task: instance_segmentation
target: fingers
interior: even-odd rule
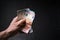
[[[27,18],[29,19],[26,19],[26,24],[31,25],[32,25],[31,19]]]
[[[21,30],[25,33],[28,33],[32,26],[32,22],[30,20],[26,20],[26,24],[24,28]]]
[[[31,28],[31,25],[26,24],[24,28],[21,30],[25,33],[28,33]]]
[[[13,22],[16,22],[18,18],[18,17],[17,15],[14,19],[13,17]]]
[[[32,27],[31,26],[31,25],[26,24],[25,28],[23,28],[27,30]]]
[[[20,24],[21,25],[24,21],[25,23],[25,19],[22,19],[18,21],[17,24],[18,26]]]
[[[32,22],[26,22],[27,25],[32,25]]]

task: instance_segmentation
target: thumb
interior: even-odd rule
[[[22,19],[18,21],[17,24],[17,25],[21,25],[24,21],[25,22],[26,19]]]

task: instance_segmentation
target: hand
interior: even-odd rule
[[[19,29],[22,24],[25,20],[26,19],[22,19],[18,21],[18,17],[16,16],[12,21],[7,29],[8,32],[13,31],[15,31]],[[18,25],[19,25],[19,26],[18,27]]]
[[[19,20],[18,22],[18,17],[15,17],[12,21],[9,26],[6,30],[0,32],[0,39],[3,40],[7,39],[12,36],[16,34],[17,32],[17,31],[25,21],[25,19]],[[19,26],[18,27],[18,25],[19,25]]]

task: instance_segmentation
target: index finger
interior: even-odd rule
[[[16,22],[18,20],[18,16],[17,15],[14,19],[13,17],[13,22]]]

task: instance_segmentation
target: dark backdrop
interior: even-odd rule
[[[32,26],[33,26],[33,30],[35,31],[32,34],[29,34],[30,35],[22,34],[22,33],[18,34],[10,38],[9,38],[9,40],[53,40],[56,39],[56,30],[55,29],[56,29],[56,26],[60,23],[58,23],[60,21],[58,20],[58,22],[57,22],[57,17],[56,16],[57,16],[55,8],[56,9],[55,2],[50,0],[50,1],[44,1],[42,0],[42,1],[39,1],[37,0],[35,1],[35,0],[26,0],[24,1],[24,0],[17,1],[17,0],[14,1],[9,1],[9,0],[7,1],[7,0],[2,0],[2,1],[0,1],[0,31],[5,30],[9,25],[11,21],[16,16],[16,11],[20,9],[23,9],[23,8],[30,8],[31,10],[35,11],[36,15],[34,22],[34,21]],[[58,24],[56,25],[56,23]],[[58,18],[58,19],[60,19]],[[59,14],[58,14],[59,15]],[[58,16],[59,17],[59,16]],[[58,27],[57,27],[58,28]],[[57,33],[58,33],[58,32]]]

